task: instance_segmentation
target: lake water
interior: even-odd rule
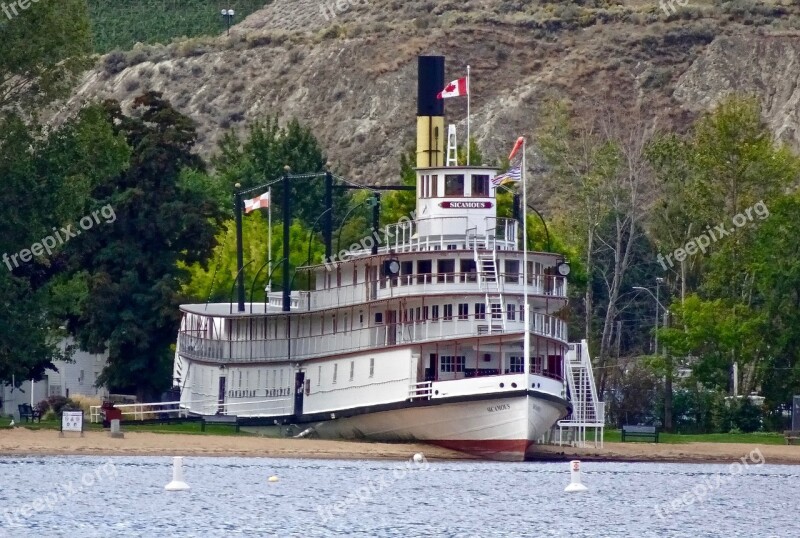
[[[590,490],[573,495],[562,491],[569,482],[568,463],[427,462],[359,461],[247,458],[185,458],[184,474],[191,491],[166,493],[163,486],[171,480],[172,458],[162,457],[0,457],[0,537],[217,537],[242,536],[313,537],[341,536],[356,537],[616,537],[800,537],[800,467],[760,464],[761,458],[747,458],[748,465],[618,463],[583,463],[583,481]],[[280,481],[269,483],[269,476],[276,475]]]

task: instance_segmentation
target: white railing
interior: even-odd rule
[[[114,408],[122,411],[122,415],[134,416],[133,420],[144,420],[146,415],[168,413],[176,413],[180,416],[187,416],[185,410],[180,409],[180,401],[172,402],[143,403],[125,404],[114,404]],[[100,422],[102,415],[102,406],[90,406],[90,422],[95,423]]]
[[[381,247],[378,252],[410,252],[436,250],[446,250],[448,244],[455,244],[464,249],[480,248],[492,250],[499,248],[508,250],[517,248],[517,221],[513,219],[490,217],[485,218],[484,230],[479,230],[474,227],[470,228],[470,233],[465,234],[469,223],[468,217],[434,217],[398,223],[386,227],[386,234],[391,240],[389,244]]]
[[[410,385],[409,390],[409,398],[414,399],[418,398],[427,399],[431,399],[432,393],[432,383],[433,382],[429,381],[415,383]]]
[[[482,293],[478,285],[478,272],[413,274],[407,274],[363,283],[340,286],[311,292],[310,305],[311,310],[351,306],[371,300],[378,300],[402,296],[444,294]],[[532,296],[566,298],[566,278],[559,276],[537,274],[528,276],[528,293]],[[517,294],[522,295],[524,291],[523,278],[520,273],[497,273],[498,284],[502,286],[505,294]],[[306,310],[304,305],[300,310]]]
[[[491,313],[477,315],[441,317],[435,320],[423,320],[403,322],[348,331],[294,337],[290,339],[222,340],[207,339],[182,332],[177,336],[180,354],[189,358],[213,362],[282,362],[291,359],[301,360],[334,354],[433,341],[444,341],[468,337],[523,334],[526,324],[518,319],[506,321],[506,329],[502,329],[502,312],[496,317]],[[567,326],[561,319],[538,313],[531,316],[528,326],[532,334],[567,342]]]

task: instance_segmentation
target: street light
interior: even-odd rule
[[[222,17],[226,19],[227,25],[227,35],[229,35],[230,28],[235,12],[233,9],[222,9],[221,12]]]
[[[666,369],[664,383],[664,426],[666,431],[672,431],[672,389],[673,383],[672,360],[669,356],[665,356]],[[659,293],[660,285],[663,281],[663,278],[656,278],[656,295],[650,289],[638,286],[633,287],[634,290],[645,291],[656,301],[657,306],[663,310],[664,315],[663,326],[666,327],[669,311],[659,300]],[[658,333],[659,311],[657,308],[655,323],[655,346],[654,355],[658,356]]]
[[[660,284],[663,282],[663,278],[657,277],[656,280],[656,294],[654,294],[647,288],[638,286],[634,286],[632,289],[640,291],[646,291],[656,302],[657,306],[663,310],[664,314],[664,326],[666,326],[666,320],[669,313],[668,309],[660,302],[659,297]],[[659,316],[659,312],[657,309],[655,319],[655,332],[654,355],[658,355],[658,334]]]

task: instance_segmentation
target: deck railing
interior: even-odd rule
[[[329,355],[433,341],[444,341],[483,336],[496,336],[514,334],[522,335],[525,329],[524,320],[506,320],[506,327],[503,331],[500,316],[507,313],[483,314],[442,316],[435,320],[412,320],[347,331],[286,338],[247,340],[222,340],[210,339],[183,332],[179,333],[179,353],[193,359],[219,363],[236,362],[278,362],[290,359],[301,360]],[[538,313],[531,316],[528,326],[531,334],[566,342],[567,326],[561,319]]]
[[[460,245],[465,249],[479,248],[493,250],[498,248],[507,250],[517,248],[517,221],[513,219],[491,217],[487,217],[482,231],[472,227],[469,234],[465,233],[469,226],[469,217],[456,216],[452,217],[440,217],[421,219],[393,224],[386,227],[386,234],[389,239],[389,244],[381,247],[378,251],[410,252],[436,250],[447,250],[447,245],[453,244]]]
[[[310,292],[310,299],[307,291],[297,303],[293,303],[293,310],[316,310],[328,308],[344,307],[363,303],[370,300],[379,300],[395,297],[415,295],[482,293],[477,284],[478,275],[476,271],[468,272],[405,274],[362,283],[337,286]],[[537,274],[528,275],[528,293],[532,296],[538,296],[551,298],[566,298],[566,279],[560,276]],[[523,277],[521,273],[497,273],[506,294],[524,294]],[[280,306],[279,294],[270,297],[270,305]]]

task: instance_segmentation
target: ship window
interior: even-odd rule
[[[354,369],[355,361],[350,361],[350,370],[349,381],[353,381],[354,377]]]
[[[375,364],[375,360],[374,358],[370,358],[369,376],[371,379],[374,375]]]
[[[445,177],[445,196],[464,196],[464,174],[447,174]]]
[[[408,285],[413,283],[413,261],[408,261],[404,262],[401,262],[401,273],[400,285]]]
[[[508,304],[506,305],[507,309],[507,320],[513,321],[515,318],[516,306],[513,304]]]
[[[489,175],[472,175],[471,180],[471,196],[476,197],[489,197]]]
[[[458,319],[463,320],[468,319],[469,313],[469,307],[468,303],[462,303],[458,305]]]
[[[477,278],[476,268],[476,264],[475,260],[467,259],[461,259],[460,264],[460,268],[462,275],[461,281],[472,282],[476,282]]]
[[[335,384],[336,384],[337,380],[338,370],[338,364],[334,362],[333,377],[332,383]]]
[[[444,355],[440,357],[440,372],[464,372],[466,360],[465,356],[448,356]]]
[[[318,367],[317,386],[320,386],[321,382],[322,372],[322,367],[320,364]]]
[[[419,284],[426,283],[430,283],[430,275],[432,272],[432,260],[417,260],[417,272],[418,276],[417,283]]]
[[[422,309],[423,320],[428,320],[429,318],[429,307],[427,306],[423,306]]]
[[[520,262],[517,260],[505,260],[505,282],[510,283],[519,283]]]
[[[485,303],[475,303],[474,305],[475,319],[481,320],[485,320],[486,307]]]
[[[491,306],[491,315],[492,319],[502,319],[502,308],[500,303],[492,303]]]
[[[426,198],[435,197],[437,193],[436,192],[436,185],[437,175],[424,175],[420,177],[421,183],[421,197]]]
[[[355,266],[353,268],[353,273],[352,284],[355,285],[357,284],[358,278],[358,268],[359,267]]]
[[[383,313],[379,312],[375,313],[375,323],[378,324],[382,324],[383,322]]]
[[[522,373],[524,370],[523,356],[510,356],[510,364],[509,373]]]
[[[443,315],[444,320],[451,320],[453,313],[452,304],[445,304],[444,307],[444,317]]]
[[[434,305],[430,308],[432,308],[432,319],[434,320],[438,320],[439,318],[439,305]]]
[[[438,260],[437,263],[438,282],[453,282],[453,274],[455,271],[455,260]]]

